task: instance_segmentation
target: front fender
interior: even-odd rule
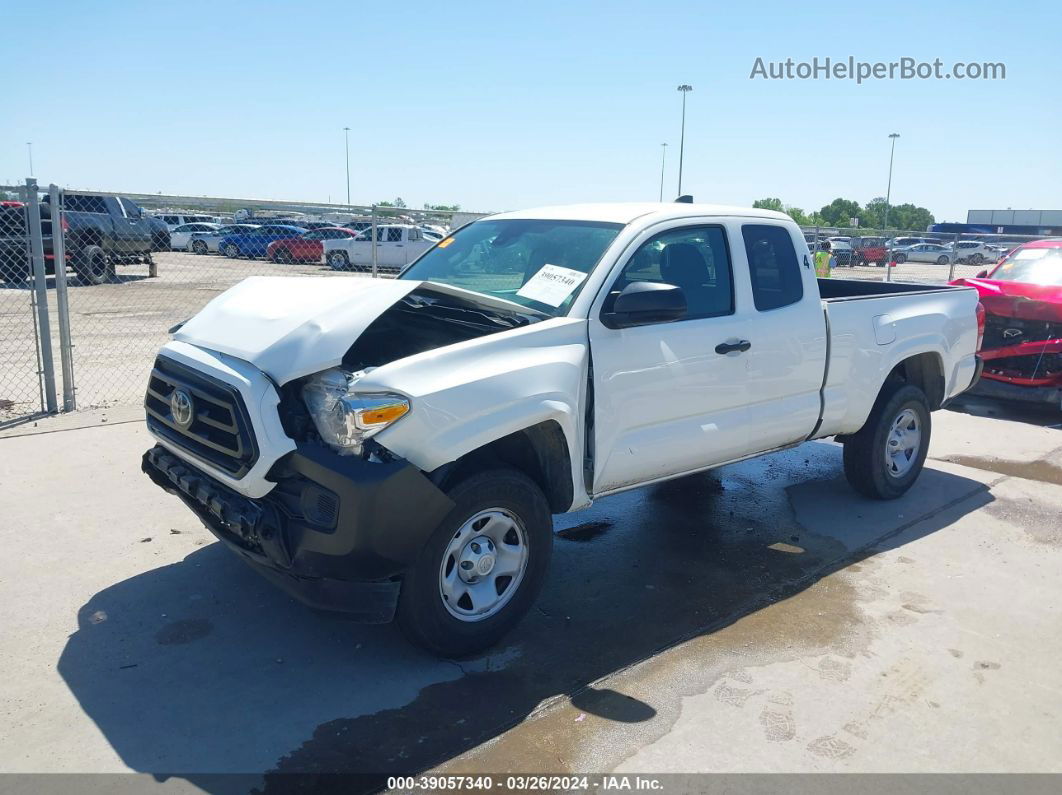
[[[360,382],[358,387],[367,391],[395,391],[410,396],[412,411],[376,437],[383,446],[425,471],[431,471],[510,434],[553,419],[560,426],[568,446],[576,504],[583,504],[586,491],[582,480],[583,428],[587,356],[585,320],[559,318],[412,356],[378,368]]]

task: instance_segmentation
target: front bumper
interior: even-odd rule
[[[157,444],[143,455],[142,469],[157,485],[179,497],[217,537],[266,578],[313,608],[343,613],[364,623],[385,623],[393,618],[401,585],[400,580],[440,522],[452,508],[454,503],[417,469],[403,460],[375,464],[310,445],[301,445],[276,463],[269,475],[278,485],[263,498],[253,499],[239,494]]]

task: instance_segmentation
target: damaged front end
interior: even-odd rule
[[[1062,405],[1062,305],[1018,296],[999,295],[980,298],[986,309],[984,340],[980,354],[984,362],[982,379],[974,390],[978,393],[1007,398]]]

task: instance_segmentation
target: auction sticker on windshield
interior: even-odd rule
[[[516,292],[518,296],[543,303],[553,307],[559,307],[572,293],[587,276],[583,272],[550,264],[546,264]]]

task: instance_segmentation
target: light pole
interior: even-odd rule
[[[29,170],[29,176],[32,177],[34,176],[33,162],[32,155],[32,142],[26,142],[28,152]]]
[[[663,201],[664,178],[665,170],[666,154],[667,142],[661,144],[662,150],[661,172],[660,183],[660,189],[659,202]]]
[[[897,133],[892,133],[888,136],[891,140],[890,163],[889,168],[886,201],[886,205],[884,215],[882,229],[883,233],[887,229],[888,223],[888,216],[890,207],[891,193],[891,182],[896,139],[901,136]]]
[[[682,176],[683,168],[684,146],[685,113],[686,105],[686,94],[692,90],[692,86],[687,84],[681,84],[676,88],[682,95],[682,117],[680,141],[680,160],[678,172],[678,195],[682,196]]]
[[[350,194],[349,152],[349,127],[344,127],[345,141],[346,182],[347,206],[349,212],[351,203]]]

